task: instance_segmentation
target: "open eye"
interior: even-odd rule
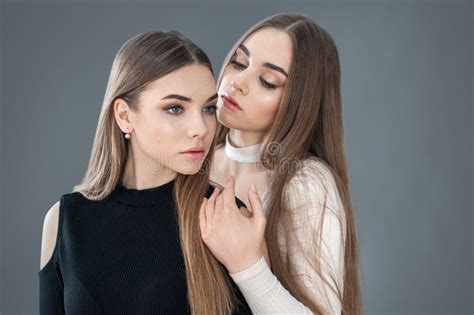
[[[167,107],[166,110],[168,113],[175,115],[180,114],[183,109],[180,105],[174,105],[169,107]]]
[[[214,114],[216,112],[217,108],[217,106],[215,105],[212,105],[205,107],[203,110],[208,113],[210,114]]]

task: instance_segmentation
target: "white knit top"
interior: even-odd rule
[[[289,269],[292,276],[300,283],[311,298],[319,303],[325,308],[327,314],[341,314],[341,303],[332,289],[343,291],[344,267],[344,246],[346,238],[346,224],[343,206],[333,177],[330,171],[322,162],[309,158],[302,162],[302,166],[284,189],[284,194],[289,203],[288,208],[293,222],[290,231],[288,240],[284,240],[281,233],[278,239],[283,259]],[[256,264],[242,271],[229,274],[239,287],[254,314],[312,314],[310,309],[290,294],[275,276],[262,256]],[[327,279],[328,285],[316,273],[317,266],[313,266],[313,260],[306,259],[307,255],[319,257],[323,278]],[[263,203],[266,216],[271,209],[267,209],[267,200],[268,194],[264,194]]]

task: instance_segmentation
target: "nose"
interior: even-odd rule
[[[248,71],[244,70],[237,74],[231,79],[230,84],[231,91],[235,89],[235,90],[239,90],[242,94],[246,95],[248,92]]]
[[[191,138],[200,138],[204,137],[208,134],[209,130],[209,128],[201,112],[196,115],[192,115],[192,116],[189,122],[187,122],[188,129],[188,133]]]

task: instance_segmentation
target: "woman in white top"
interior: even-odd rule
[[[210,179],[224,187],[222,193],[218,188],[209,199],[204,198],[200,212],[200,228],[203,241],[214,255],[226,268],[241,290],[253,312],[259,314],[291,313],[306,314],[363,314],[359,274],[356,224],[349,191],[348,174],[343,146],[343,134],[339,60],[336,47],[330,35],[314,21],[305,16],[297,14],[278,14],[265,19],[249,29],[235,44],[223,64],[218,83],[218,119],[221,123],[216,136],[217,142]],[[232,199],[233,193],[248,205],[249,213],[243,208],[237,211]]]

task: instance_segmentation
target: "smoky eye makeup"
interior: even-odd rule
[[[246,59],[247,55],[242,52],[238,52],[240,51],[238,50],[242,48],[237,48],[231,58],[228,65],[236,69],[241,70],[242,70],[249,66],[241,59]],[[272,83],[267,80],[261,76],[259,76],[259,81],[264,88],[272,90],[284,85],[284,83],[282,84],[276,83]],[[270,70],[274,69],[267,66],[264,66],[268,64],[270,63],[265,63],[263,67],[270,69]],[[240,55],[246,56],[244,58],[238,59],[239,54]]]
[[[265,88],[270,89],[276,89],[277,87],[277,85],[275,85],[267,81],[261,77],[259,77],[259,79],[261,83]]]
[[[248,66],[244,64],[234,59],[230,61],[230,64],[236,68],[241,69],[243,69],[247,67]]]
[[[245,58],[242,58],[238,59],[239,55],[237,52],[238,51],[235,51],[230,60],[230,63],[237,66],[237,67],[241,67],[240,68],[248,66],[246,63],[246,62]]]

